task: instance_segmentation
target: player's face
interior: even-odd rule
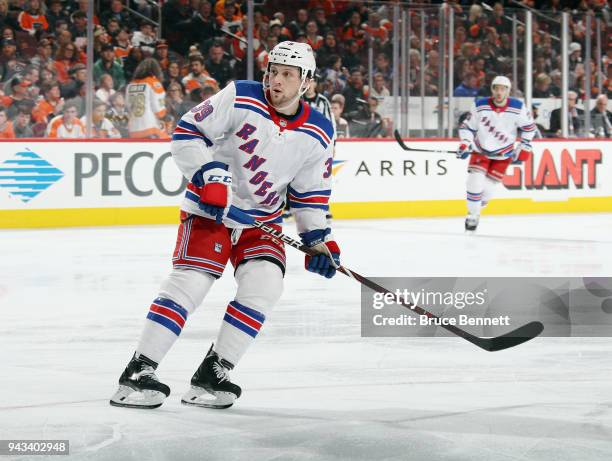
[[[300,71],[298,67],[278,64],[272,64],[270,69],[269,76],[270,95],[273,105],[279,107],[287,104],[295,98],[300,88],[301,84]]]
[[[494,85],[492,89],[492,94],[493,98],[496,103],[503,103],[506,99],[508,96],[508,89],[506,86],[500,85]]]

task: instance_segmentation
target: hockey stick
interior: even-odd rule
[[[533,321],[503,335],[490,338],[482,338],[471,334],[455,326],[440,322],[440,326],[458,336],[487,351],[499,351],[519,345],[536,337],[543,331],[543,324],[538,321]],[[227,216],[231,219],[240,223],[254,226],[275,237],[287,244],[309,255],[317,254],[317,252],[279,231],[236,208],[232,205]],[[343,266],[339,266],[337,270],[347,276],[354,279],[374,291],[381,293],[393,293],[369,279]],[[441,318],[419,306],[408,302],[399,303],[415,314],[423,315],[433,319]]]
[[[402,139],[400,134],[398,130],[394,130],[394,136],[396,140],[402,149],[406,151],[419,152],[433,153],[442,154],[451,154],[456,155],[456,151],[440,150],[433,150],[423,149],[411,148],[406,145]]]

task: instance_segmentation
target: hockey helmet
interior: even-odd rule
[[[509,92],[511,89],[511,83],[509,79],[507,77],[503,76],[496,76],[493,80],[491,84],[491,88],[492,88],[496,85],[506,86]]]
[[[301,69],[301,78],[312,78],[316,70],[316,63],[313,51],[310,45],[304,43],[285,41],[278,44],[269,52],[268,61],[268,72],[271,64],[280,64],[298,67]]]

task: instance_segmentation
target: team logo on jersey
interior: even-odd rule
[[[17,152],[13,158],[4,161],[0,166],[0,189],[6,189],[10,196],[18,199],[25,203],[30,201],[63,177],[64,173],[32,151],[27,150],[23,152]]]
[[[222,249],[223,247],[221,243],[215,243],[214,248],[215,252],[220,253],[222,252]]]

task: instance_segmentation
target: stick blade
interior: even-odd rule
[[[486,350],[492,352],[498,351],[514,347],[535,338],[536,337],[541,334],[544,329],[544,325],[538,321],[533,321],[522,326],[510,332],[500,336],[492,338],[482,338],[477,345]]]
[[[403,141],[403,140],[398,130],[396,128],[394,131],[394,136],[396,140],[402,149],[406,150],[410,150]]]

